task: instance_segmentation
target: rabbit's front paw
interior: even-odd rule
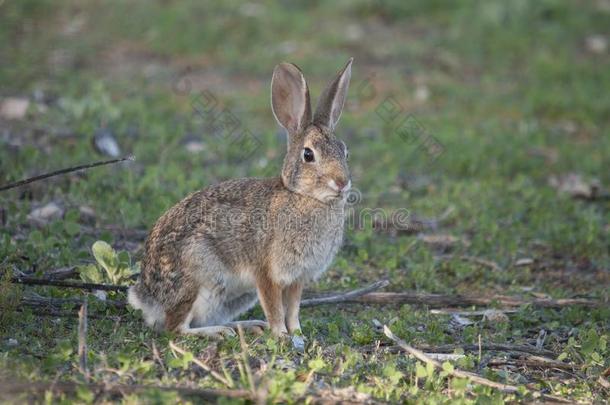
[[[290,317],[287,321],[287,329],[290,334],[294,334],[296,332],[300,332],[301,330],[300,323],[298,317],[293,318],[295,319],[290,319]]]
[[[277,322],[279,323],[272,323],[270,326],[272,334],[277,337],[283,337],[288,335],[288,331],[285,324],[281,323]]]

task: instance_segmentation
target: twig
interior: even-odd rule
[[[36,382],[18,383],[5,381],[0,383],[0,398],[3,395],[14,395],[29,392],[41,394],[50,391],[57,393],[75,394],[79,388],[83,387],[95,392],[98,394],[125,395],[152,390],[171,392],[176,392],[181,395],[187,397],[192,397],[207,401],[211,401],[216,402],[217,399],[222,397],[227,398],[250,399],[252,395],[249,391],[240,389],[231,390],[223,389],[206,389],[176,386],[133,385],[121,384],[114,384],[110,385],[95,383],[81,384],[69,381],[53,382]]]
[[[542,349],[544,345],[544,343],[546,339],[547,334],[546,330],[542,329],[541,329],[538,335],[536,342],[536,346],[538,349]]]
[[[538,349],[532,346],[524,345],[498,344],[494,343],[483,343],[479,344],[450,344],[434,346],[430,345],[420,345],[414,346],[419,350],[426,352],[443,353],[451,353],[458,349],[470,352],[487,351],[510,352],[516,352],[525,353],[543,356],[555,356],[555,353],[549,350],[543,349]],[[399,346],[380,346],[387,350],[392,352],[402,350]]]
[[[505,393],[518,393],[519,388],[516,386],[495,382],[487,379],[477,374],[465,371],[455,369],[447,373],[450,375],[461,378],[467,378],[473,382],[493,388]],[[438,369],[442,370],[443,368],[441,363],[428,357],[425,353],[409,345],[401,339],[395,336],[389,328],[384,324],[384,334],[404,350],[419,360],[427,364],[431,364]]]
[[[573,370],[574,366],[570,364],[543,358],[535,357],[536,358],[518,359],[492,359],[486,364],[489,366],[513,365],[542,368],[552,368],[569,370]]]
[[[478,297],[472,296],[434,294],[410,292],[372,292],[365,295],[348,299],[347,302],[355,302],[375,304],[404,304],[425,305],[429,307],[470,306],[487,306],[495,303],[505,306],[515,306],[531,305],[536,307],[551,308],[558,308],[578,305],[590,307],[598,307],[603,304],[598,301],[583,298],[551,299],[536,299],[529,301],[507,296]]]
[[[347,292],[348,293],[337,293],[333,295],[325,297],[313,298],[305,299],[301,301],[301,307],[305,307],[337,303],[353,301],[353,300],[371,293],[372,292],[386,287],[390,284],[388,280],[382,280],[363,288]]]
[[[503,270],[501,266],[494,262],[490,260],[473,256],[463,255],[441,255],[437,257],[442,260],[448,260],[457,259],[470,262],[484,266],[490,268],[496,272],[500,272]]]
[[[223,376],[209,367],[208,365],[193,356],[192,362],[211,374],[215,378],[226,386],[232,388],[234,384]],[[170,348],[175,351],[184,356],[187,352],[183,349],[178,346],[171,340],[169,343]]]
[[[238,324],[237,327],[239,338],[241,350],[241,355],[245,372],[251,392],[256,396],[256,391],[257,393],[256,387],[254,381],[253,374],[249,363],[248,352],[248,346],[245,340],[242,326]]]
[[[44,179],[52,177],[59,175],[81,170],[87,169],[99,166],[117,163],[125,161],[131,161],[135,160],[135,156],[131,155],[123,158],[96,162],[67,168],[40,175],[25,179],[2,186],[0,186],[0,191],[4,191],[27,184]]]
[[[598,383],[605,389],[610,390],[610,383],[604,376],[600,375],[597,380]]]
[[[487,379],[475,373],[469,372],[453,368],[455,369],[448,371],[448,375],[460,378],[465,378],[475,383],[493,388],[505,393],[519,393],[519,387],[512,385],[500,383]],[[443,370],[442,364],[439,362],[430,358],[423,352],[409,345],[401,339],[395,336],[389,328],[384,324],[384,334],[405,351],[415,357],[419,360],[428,364],[432,364],[437,369]],[[556,401],[569,403],[570,401],[564,399],[556,396],[539,393],[540,397]]]
[[[71,318],[78,317],[78,312],[74,312],[62,311],[52,308],[45,308],[33,307],[31,311],[34,315],[39,316],[56,317],[60,317]],[[122,319],[118,316],[100,315],[93,314],[89,314],[87,318],[96,319],[107,319],[116,321],[120,321]],[[22,308],[17,308],[16,311],[21,313],[24,312]]]
[[[90,376],[87,364],[87,358],[88,354],[87,345],[87,331],[88,327],[87,316],[87,302],[85,299],[79,312],[78,340],[78,347],[79,365],[80,371],[84,376],[86,381],[89,381]]]
[[[76,266],[72,266],[70,267],[66,267],[54,269],[50,270],[45,273],[43,277],[47,279],[63,280],[66,279],[71,278],[78,275],[78,272]]]
[[[36,295],[29,295],[22,298],[21,303],[28,306],[37,307],[47,306],[48,307],[63,307],[69,304],[76,306],[82,303],[82,300],[78,298],[55,298]],[[102,303],[108,306],[119,308],[124,308],[127,306],[127,302],[123,300],[112,300],[108,299],[102,300],[92,294],[97,300],[96,302]]]
[[[470,311],[462,311],[455,309],[447,308],[442,309],[434,309],[430,310],[430,314],[437,315],[448,315],[469,316],[483,316],[486,314],[486,310]],[[501,312],[505,314],[512,314],[520,312],[518,309],[495,309],[495,311]]]
[[[153,355],[153,357],[157,362],[161,368],[163,372],[164,376],[167,376],[167,370],[158,350],[158,349],[154,340],[152,340],[151,348]]]
[[[34,277],[18,276],[12,278],[10,282],[27,285],[40,285],[62,287],[89,290],[119,291],[127,291],[129,287],[120,285],[99,284],[93,283],[84,283],[49,279],[45,279]]]

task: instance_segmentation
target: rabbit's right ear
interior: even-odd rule
[[[273,113],[279,124],[283,127],[291,134],[297,133],[311,123],[312,117],[308,87],[301,71],[296,65],[287,63],[281,63],[275,67],[273,74],[271,86],[271,100]]]

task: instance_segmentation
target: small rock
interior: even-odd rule
[[[109,129],[105,128],[101,128],[96,130],[94,135],[93,142],[95,149],[99,152],[105,155],[109,156],[113,158],[117,158],[121,155],[121,151],[119,146],[113,134]]]
[[[455,323],[457,325],[462,327],[471,325],[475,324],[475,322],[468,318],[460,315],[458,314],[452,314],[451,322]]]
[[[8,338],[10,339],[7,339],[6,345],[10,347],[14,347],[18,345],[19,343],[16,339],[12,338]]]
[[[521,258],[516,261],[515,264],[516,267],[526,266],[530,265],[534,263],[534,260],[530,258]]]
[[[80,218],[83,222],[91,224],[95,223],[96,218],[96,214],[93,208],[89,206],[83,205],[79,207]]]
[[[376,319],[372,319],[372,321],[374,328],[377,332],[383,332],[383,325]]]
[[[591,35],[585,39],[585,43],[587,50],[593,53],[598,54],[602,54],[606,52],[608,45],[608,41],[604,36],[600,35]]]
[[[41,207],[35,209],[28,214],[27,219],[39,225],[43,225],[53,220],[58,219],[62,217],[64,212],[62,208],[58,204],[54,202],[49,202],[49,203]]]
[[[305,349],[305,342],[303,337],[298,335],[292,335],[291,340],[293,347],[296,351],[300,353],[304,353]]]
[[[509,320],[508,316],[504,313],[504,312],[493,309],[489,309],[484,312],[483,316],[483,320],[492,323],[499,323],[508,322]]]
[[[199,153],[205,150],[205,145],[201,139],[201,138],[195,135],[190,134],[185,137],[182,142],[187,152],[195,154]]]
[[[430,95],[430,93],[429,88],[425,85],[418,85],[415,90],[415,94],[414,96],[416,100],[420,102],[424,102],[428,100]]]
[[[14,98],[10,97],[3,100],[0,105],[0,116],[7,119],[12,120],[19,120],[24,118],[27,112],[30,103],[28,99],[22,98]]]
[[[573,173],[569,173],[561,176],[551,176],[549,179],[549,184],[560,192],[570,195],[571,197],[589,199],[595,198],[599,194],[602,187],[598,180],[593,180],[586,182],[579,174]]]
[[[94,290],[93,293],[93,295],[101,301],[106,301],[107,297],[107,295],[106,291],[100,290]]]
[[[461,242],[459,238],[452,235],[446,234],[429,234],[420,236],[420,239],[425,243],[432,245],[444,247],[449,247],[453,246],[459,242]]]

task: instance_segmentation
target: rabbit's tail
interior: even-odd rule
[[[161,305],[150,300],[143,299],[139,292],[140,280],[135,285],[131,286],[128,291],[128,303],[135,309],[142,310],[146,324],[156,329],[163,329],[165,322],[165,312]]]

